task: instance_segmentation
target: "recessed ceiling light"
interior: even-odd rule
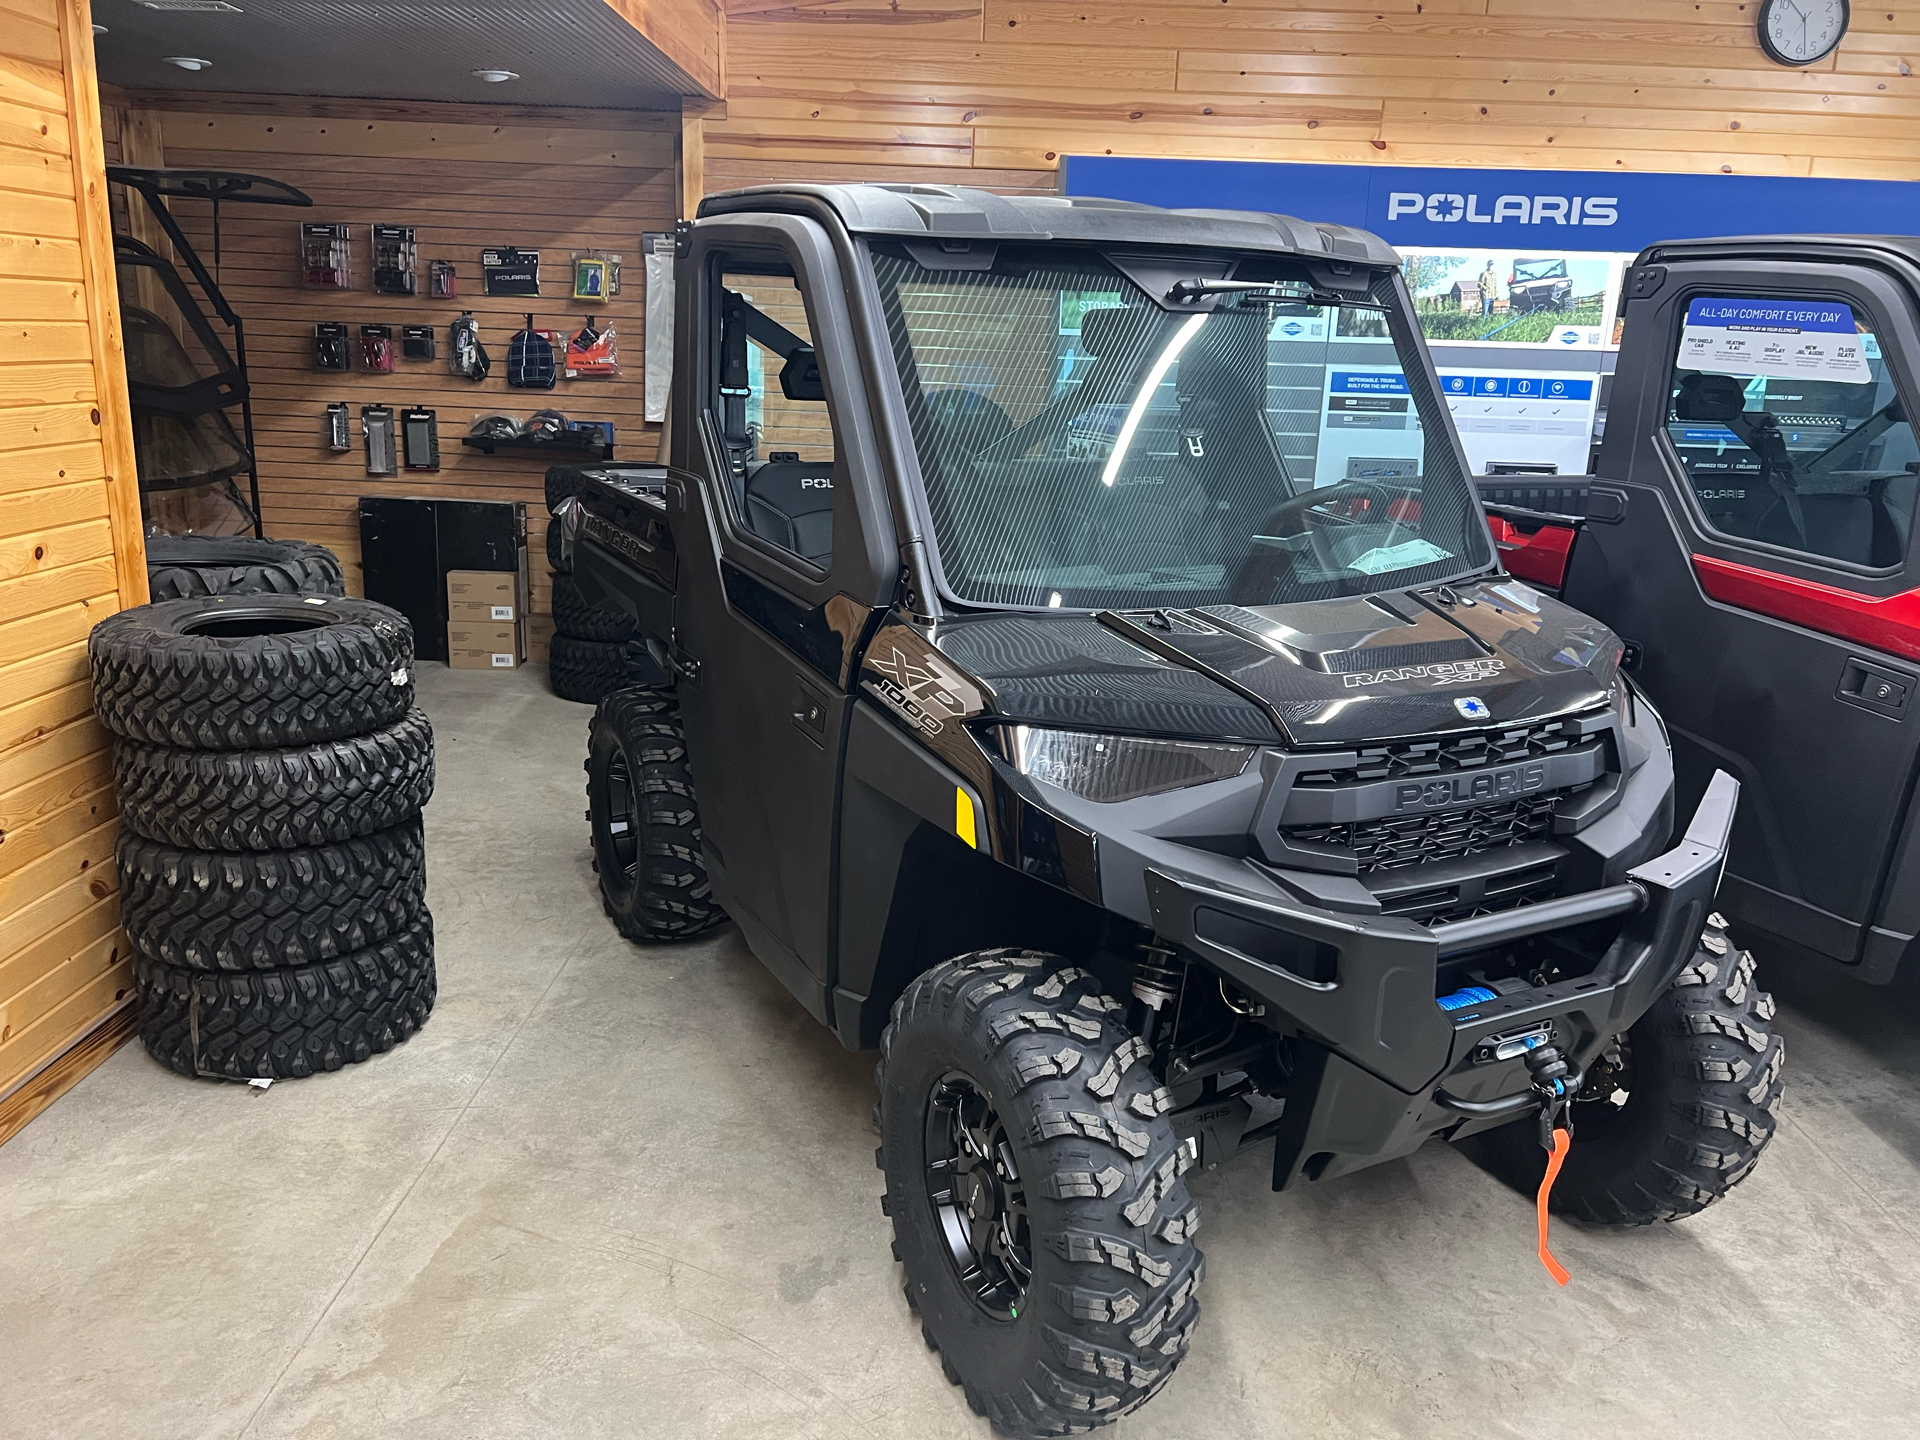
[[[489,83],[499,83],[520,78],[517,72],[513,72],[509,70],[493,68],[483,68],[469,72],[475,77]]]
[[[163,58],[163,63],[170,64],[191,72],[197,72],[211,68],[211,62],[202,58],[183,56],[169,56]]]
[[[92,31],[96,36],[108,33],[108,27],[96,22],[92,24]]]
[[[150,10],[168,12],[201,12],[244,13],[239,6],[230,3],[226,0],[136,0],[139,5]]]

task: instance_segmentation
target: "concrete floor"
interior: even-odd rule
[[[421,1035],[371,1064],[264,1092],[174,1077],[130,1044],[0,1151],[0,1434],[11,1437],[713,1437],[787,1439],[986,1437],[921,1343],[888,1253],[869,1123],[872,1055],[845,1054],[757,964],[731,929],[690,948],[636,950],[602,919],[588,868],[580,765],[588,711],[547,694],[542,672],[459,673],[422,666],[421,698],[438,728],[439,791],[427,814],[441,1001]],[[1443,1146],[1298,1195],[1268,1192],[1264,1153],[1197,1180],[1210,1271],[1193,1355],[1154,1404],[1109,1433],[1142,1437],[1828,1435],[1912,1433],[1920,1393],[1920,991],[1808,982],[1762,969],[1781,999],[1791,1079],[1778,1142],[1734,1198],[1690,1223],[1628,1234],[1556,1226],[1556,1250],[1576,1279],[1558,1292],[1532,1257],[1531,1206]]]

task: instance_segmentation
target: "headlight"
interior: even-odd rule
[[[1234,777],[1243,772],[1256,747],[1137,738],[1063,731],[1013,725],[1002,729],[1008,759],[1023,774],[1094,801],[1110,803]]]

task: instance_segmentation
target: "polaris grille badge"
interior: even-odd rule
[[[1459,697],[1454,702],[1456,708],[1463,717],[1473,721],[1491,718],[1490,708],[1479,697]]]

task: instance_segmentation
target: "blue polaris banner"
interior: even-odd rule
[[[1395,245],[1425,248],[1635,252],[1659,240],[1795,231],[1815,226],[1823,233],[1920,234],[1920,182],[1561,170],[1466,169],[1084,156],[1067,156],[1063,163],[1063,189],[1069,195],[1102,196],[1179,208],[1198,207],[1269,211],[1368,229]]]

